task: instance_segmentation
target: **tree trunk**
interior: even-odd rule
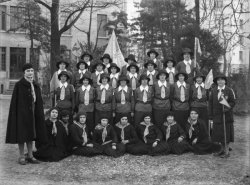
[[[52,1],[51,12],[51,48],[50,63],[50,67],[51,77],[56,70],[56,64],[57,62],[60,58],[60,40],[61,34],[59,30],[59,8],[60,0],[54,0]]]
[[[226,75],[227,69],[227,65],[226,52],[223,56],[224,65],[223,68],[223,74]]]
[[[196,33],[195,36],[198,37],[198,35],[200,28],[200,13],[199,6],[200,8],[199,1],[200,0],[195,0],[195,7],[196,21],[196,30],[195,28]]]

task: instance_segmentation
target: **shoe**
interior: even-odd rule
[[[19,157],[18,162],[20,165],[26,165],[27,163],[27,162],[25,158],[26,157]]]
[[[39,164],[41,162],[39,161],[35,158],[33,157],[29,158],[30,157],[26,158],[27,162],[33,164]]]
[[[230,153],[224,153],[224,154],[219,157],[221,158],[229,158],[230,157]]]
[[[225,154],[226,153],[222,150],[218,152],[213,154],[213,156],[217,157]]]

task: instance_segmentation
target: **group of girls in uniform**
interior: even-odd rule
[[[130,54],[125,60],[128,64],[120,68],[112,61],[110,55],[105,53],[99,62],[92,62],[93,56],[88,53],[84,53],[76,66],[77,70],[74,74],[66,70],[70,64],[64,60],[60,60],[57,64],[58,70],[53,75],[50,86],[53,106],[49,111],[49,116],[45,122],[47,142],[36,140],[37,151],[33,153],[32,160],[49,161],[58,161],[70,155],[90,156],[103,155],[118,157],[128,153],[134,155],[149,155],[154,156],[158,155],[179,154],[186,152],[192,152],[196,154],[208,154],[213,153],[217,156],[225,156],[225,149],[221,139],[215,139],[216,143],[211,140],[208,121],[218,113],[209,111],[208,104],[210,95],[204,84],[205,76],[197,70],[191,58],[193,54],[190,49],[186,48],[182,52],[183,60],[177,64],[173,58],[168,58],[163,62],[157,59],[158,53],[152,48],[147,54],[149,59],[145,62],[143,70],[139,68],[134,55]],[[214,79],[215,86],[221,80],[227,81],[223,76]],[[214,103],[215,107],[219,105],[218,100]]]

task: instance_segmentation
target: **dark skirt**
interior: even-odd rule
[[[104,117],[108,117],[109,121],[109,124],[113,125],[113,120],[112,111],[103,111],[95,110],[95,124],[96,126],[99,122],[100,124],[100,119]]]
[[[113,148],[112,150],[112,145],[113,144],[109,143],[105,145],[102,145],[103,150],[103,154],[108,156],[115,157],[119,157],[123,155],[124,155],[125,151],[125,145],[121,143],[118,144],[117,142],[115,151]]]
[[[224,135],[224,128],[223,123],[215,123],[213,124],[212,137],[212,141],[217,142],[223,143],[225,142]],[[227,143],[234,142],[234,127],[233,122],[227,122],[226,125],[226,141]]]
[[[170,150],[172,154],[176,154],[179,155],[184,153],[185,152],[191,151],[191,147],[188,143],[187,141],[183,140],[183,141],[179,143],[178,140],[171,140],[173,141],[168,141],[169,147],[170,145]]]
[[[186,125],[185,125],[187,122],[187,120],[189,116],[189,110],[184,110],[186,111],[180,110],[174,110],[175,119],[177,123],[181,126],[183,130],[186,130]]]
[[[37,159],[41,161],[50,162],[54,162],[59,161],[68,156],[69,156],[69,154],[65,148],[55,146],[51,145],[48,144],[41,147],[35,152],[33,152],[33,156]]]
[[[149,153],[149,151],[150,147],[142,142],[137,142],[139,143],[131,144],[127,144],[126,147],[126,152],[133,155],[145,155]]]
[[[204,142],[199,142],[193,145],[192,144],[192,149],[195,154],[202,155],[209,154],[213,153],[218,152],[221,150],[221,145],[219,144],[208,141],[202,141]]]
[[[93,132],[95,127],[94,116],[94,112],[89,112],[85,113],[87,114],[86,124],[88,129],[89,129],[90,132]]]
[[[170,153],[171,149],[168,143],[166,142],[158,142],[157,146],[155,147],[153,147],[151,143],[149,146],[150,146],[149,155],[154,156],[164,155],[168,155]]]
[[[145,112],[139,111],[135,111],[134,120],[134,125],[136,126],[142,122],[145,116],[150,114],[151,116],[151,112]]]
[[[153,123],[159,127],[157,128],[160,128],[166,119],[167,116],[169,112],[169,110],[163,109],[153,109]]]
[[[103,149],[100,145],[96,144],[95,143],[93,147],[81,146],[74,149],[73,150],[73,154],[76,155],[82,156],[91,157],[98,155],[101,155],[103,153]]]

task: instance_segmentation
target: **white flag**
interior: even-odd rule
[[[200,57],[202,53],[200,45],[199,38],[195,37],[195,41],[194,52],[194,67],[197,67],[197,64],[199,66]]]
[[[113,30],[112,34],[109,40],[109,42],[106,49],[104,53],[105,53],[109,54],[113,61],[113,63],[118,64],[116,65],[120,68],[125,65],[126,65],[126,61],[125,63],[123,55],[122,53],[119,47],[119,46],[114,30]]]
[[[209,89],[213,83],[213,75],[212,68],[206,77],[205,82],[205,89]]]

